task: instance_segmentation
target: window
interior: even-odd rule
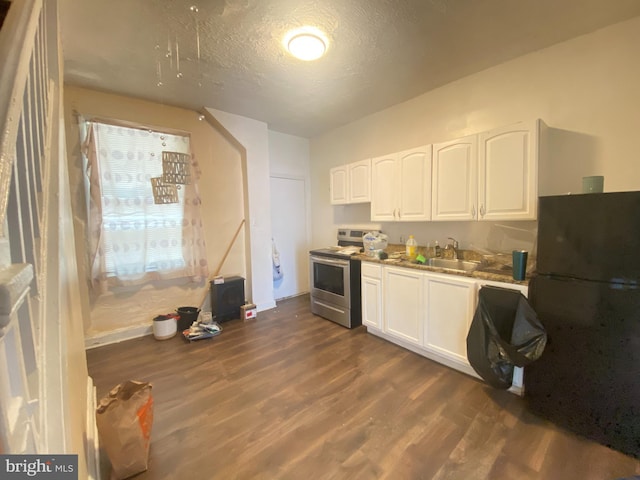
[[[138,284],[151,280],[184,277],[202,277],[208,274],[200,214],[200,199],[193,174],[191,184],[178,186],[178,203],[155,204],[150,178],[163,176],[162,151],[190,154],[190,136],[97,121],[85,122],[84,152],[87,169],[87,189],[89,201],[90,250],[91,273],[94,284],[99,286]]]

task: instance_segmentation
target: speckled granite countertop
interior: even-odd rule
[[[402,255],[398,258],[390,258],[383,260],[363,254],[357,255],[353,257],[363,261],[382,264],[383,265],[403,267],[438,273],[442,273],[479,279],[522,285],[527,285],[530,277],[533,265],[528,265],[526,279],[523,281],[514,280],[512,276],[512,270],[511,265],[493,261],[476,252],[461,249],[458,253],[458,258],[466,260],[481,261],[481,265],[478,269],[471,272],[466,272],[430,266],[421,264],[408,260]],[[389,245],[385,251],[389,256],[396,256],[404,251],[404,246],[400,245]],[[425,252],[423,248],[419,247],[417,251],[427,257],[429,252]],[[446,259],[450,252],[443,252],[443,257]]]

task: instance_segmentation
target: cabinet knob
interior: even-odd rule
[[[484,217],[485,213],[485,210],[483,205],[481,205],[480,208],[480,216],[483,217]]]
[[[475,205],[473,205],[471,211],[472,218],[476,219],[476,214]]]

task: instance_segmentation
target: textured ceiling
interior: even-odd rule
[[[309,138],[413,97],[454,80],[528,53],[640,14],[639,0],[202,0],[59,0],[66,83],[194,109],[210,107],[267,122],[270,129]],[[327,54],[316,62],[303,62],[292,57],[282,48],[281,40],[289,29],[305,25],[319,27],[331,40]],[[177,68],[176,43],[179,54],[180,73]]]

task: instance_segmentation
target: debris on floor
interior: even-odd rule
[[[196,322],[198,321],[192,323],[190,327],[182,332],[184,337],[191,342],[192,341],[208,338],[210,338],[219,334],[222,332],[222,327],[216,322],[206,323]]]

